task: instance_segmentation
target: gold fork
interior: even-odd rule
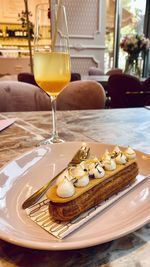
[[[76,153],[66,167],[62,170],[54,177],[47,183],[41,188],[38,190],[27,199],[23,202],[22,207],[24,209],[25,209],[31,206],[36,203],[37,203],[38,200],[41,199],[43,195],[44,195],[51,185],[52,182],[65,170],[69,167],[78,164],[82,161],[86,159],[87,158],[89,154],[90,148],[83,145]]]

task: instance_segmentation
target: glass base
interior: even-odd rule
[[[52,144],[57,143],[62,143],[66,142],[62,139],[58,137],[57,138],[52,136],[51,138],[47,139],[44,140],[39,143],[39,146],[44,145]]]

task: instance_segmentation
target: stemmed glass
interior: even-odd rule
[[[59,138],[57,129],[56,106],[56,97],[65,86],[69,83],[71,74],[70,67],[69,41],[68,36],[68,31],[65,7],[60,4],[56,5],[50,10],[48,3],[43,3],[36,6],[36,12],[34,46],[34,73],[35,79],[38,85],[50,96],[51,102],[52,112],[53,126],[53,130],[51,138],[44,140],[43,144],[46,144],[63,142],[63,140]]]

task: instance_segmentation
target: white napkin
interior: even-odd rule
[[[8,119],[0,120],[0,131],[4,130],[4,129],[13,124],[16,120],[16,118],[12,118]]]

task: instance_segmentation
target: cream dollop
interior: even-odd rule
[[[136,154],[134,150],[129,146],[124,152],[125,156],[126,154],[127,159],[135,159],[136,158]]]
[[[72,182],[70,181],[65,177],[58,185],[57,187],[57,191],[56,191],[58,196],[64,198],[70,197],[74,195],[75,191],[75,188]]]
[[[89,166],[89,170],[88,171],[89,173],[89,177],[92,178],[102,178],[105,174],[105,170],[102,168],[101,163],[97,162],[98,163],[91,164],[91,166]]]
[[[70,177],[68,169],[67,169],[59,175],[56,181],[56,185],[58,186],[60,182],[61,183],[66,177],[68,180],[71,180],[71,177]]]
[[[69,174],[71,177],[71,179],[77,179],[82,177],[87,174],[87,172],[81,164],[78,165],[74,167],[71,167],[69,170]]]
[[[103,162],[105,170],[107,170],[111,171],[116,169],[116,163],[114,159],[105,159]]]
[[[72,180],[73,184],[77,187],[82,187],[86,186],[89,182],[89,178],[87,170],[85,168],[84,162],[81,162],[80,164],[74,167],[71,167],[69,172],[71,177],[72,177]]]
[[[83,169],[88,171],[89,169],[90,167],[91,169],[91,165],[97,163],[98,161],[100,165],[101,164],[98,158],[96,157],[90,160],[86,160],[80,163],[80,165],[81,165]]]
[[[127,158],[125,154],[121,153],[119,153],[117,157],[115,159],[116,163],[120,165],[123,165],[127,163]]]
[[[70,167],[63,172],[57,179],[56,183],[57,187],[57,195],[60,197],[65,198],[73,196],[75,193],[75,187],[83,187],[87,186],[90,181],[90,178],[101,178],[105,176],[105,171],[112,171],[116,169],[117,168],[117,164],[122,165],[127,163],[128,159],[133,159],[137,156],[136,155],[135,151],[130,147],[128,147],[123,153],[120,149],[119,146],[115,146],[112,152],[111,153],[107,150],[106,150],[101,159],[95,158],[94,158],[90,160],[86,160],[77,165],[73,167]]]
[[[121,152],[120,148],[118,147],[120,146],[115,146],[115,147],[112,152],[112,155],[113,157],[117,157]]]
[[[106,150],[102,157],[102,162],[106,160],[110,160],[111,159],[111,155],[108,150]]]
[[[77,187],[86,187],[84,186],[88,185],[89,181],[89,176],[88,175],[84,175],[84,176],[75,180],[74,185]]]

